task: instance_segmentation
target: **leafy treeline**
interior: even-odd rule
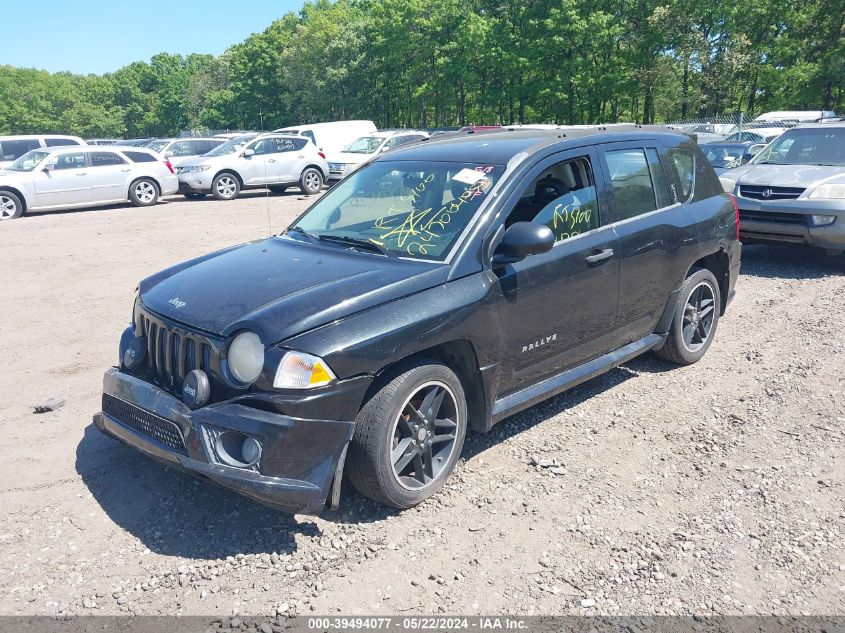
[[[0,133],[67,132],[89,137],[167,135],[186,129],[270,129],[287,124],[347,118],[371,118],[381,126],[446,126],[471,123],[656,121],[780,109],[845,109],[845,0],[457,0],[317,0],[274,22],[265,30],[230,48],[221,56],[160,54],[103,76],[82,76],[0,66]]]

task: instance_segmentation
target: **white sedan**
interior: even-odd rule
[[[137,206],[153,206],[161,196],[176,193],[178,189],[178,180],[170,163],[148,149],[128,146],[68,146],[31,150],[0,172],[0,220],[19,218],[28,211],[85,208],[119,203],[129,201]]]

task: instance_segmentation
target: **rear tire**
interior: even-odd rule
[[[220,200],[233,200],[237,198],[241,189],[240,183],[237,177],[232,172],[223,172],[215,176],[212,182],[212,194],[215,199]]]
[[[350,481],[361,494],[382,504],[403,509],[414,506],[436,493],[450,475],[461,454],[467,426],[467,406],[463,388],[456,374],[445,365],[432,360],[420,360],[408,366],[378,390],[365,404],[357,416],[354,434],[347,456],[347,471]]]
[[[129,188],[129,199],[133,205],[141,207],[147,207],[155,205],[158,201],[159,195],[159,189],[157,183],[153,180],[149,178],[142,178],[133,182]]]
[[[270,185],[272,186],[268,186],[268,188],[272,193],[276,194],[280,194],[284,193],[287,189],[288,187],[284,185]]]
[[[306,195],[312,195],[320,192],[324,183],[324,177],[320,170],[312,167],[308,167],[302,172],[299,184],[301,191]]]
[[[9,191],[0,191],[0,221],[20,218],[24,213],[24,207],[20,198],[15,194]]]
[[[713,273],[706,269],[698,269],[690,274],[682,285],[667,339],[662,347],[655,351],[657,355],[664,360],[681,365],[690,365],[701,359],[714,339],[718,324],[721,302],[719,285]]]

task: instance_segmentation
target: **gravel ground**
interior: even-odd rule
[[[270,620],[265,633],[292,614],[795,614],[845,614],[845,389],[842,378],[845,367],[845,257],[829,258],[801,248],[746,247],[737,295],[707,356],[695,366],[679,369],[647,356],[503,422],[487,435],[469,437],[459,467],[440,495],[414,509],[400,513],[379,507],[345,487],[340,511],[319,517],[290,517],[167,468],[96,432],[90,421],[98,409],[102,372],[116,361],[118,336],[127,321],[137,280],[170,264],[233,243],[260,238],[283,228],[309,201],[295,193],[275,196],[253,193],[233,203],[173,199],[150,210],[120,207],[84,212],[42,214],[0,224],[0,244],[5,272],[0,281],[0,452],[0,614],[157,614],[212,615],[244,629],[252,615]],[[31,409],[51,396],[67,401],[59,411],[37,415]]]

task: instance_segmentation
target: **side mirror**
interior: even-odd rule
[[[756,144],[748,147],[748,155],[753,157],[760,153],[766,146],[766,144]]]
[[[493,256],[493,263],[498,265],[517,262],[531,255],[541,254],[550,251],[555,242],[554,233],[545,225],[532,222],[516,222],[507,229],[500,244]]]
[[[242,156],[245,157],[250,157],[254,155],[255,155],[255,153],[254,149],[249,148],[244,150]]]
[[[42,169],[45,172],[49,172],[53,171],[55,167],[55,163],[50,163],[45,165]]]
[[[174,156],[173,152],[171,151],[167,151],[164,155],[165,158],[170,158]]]

